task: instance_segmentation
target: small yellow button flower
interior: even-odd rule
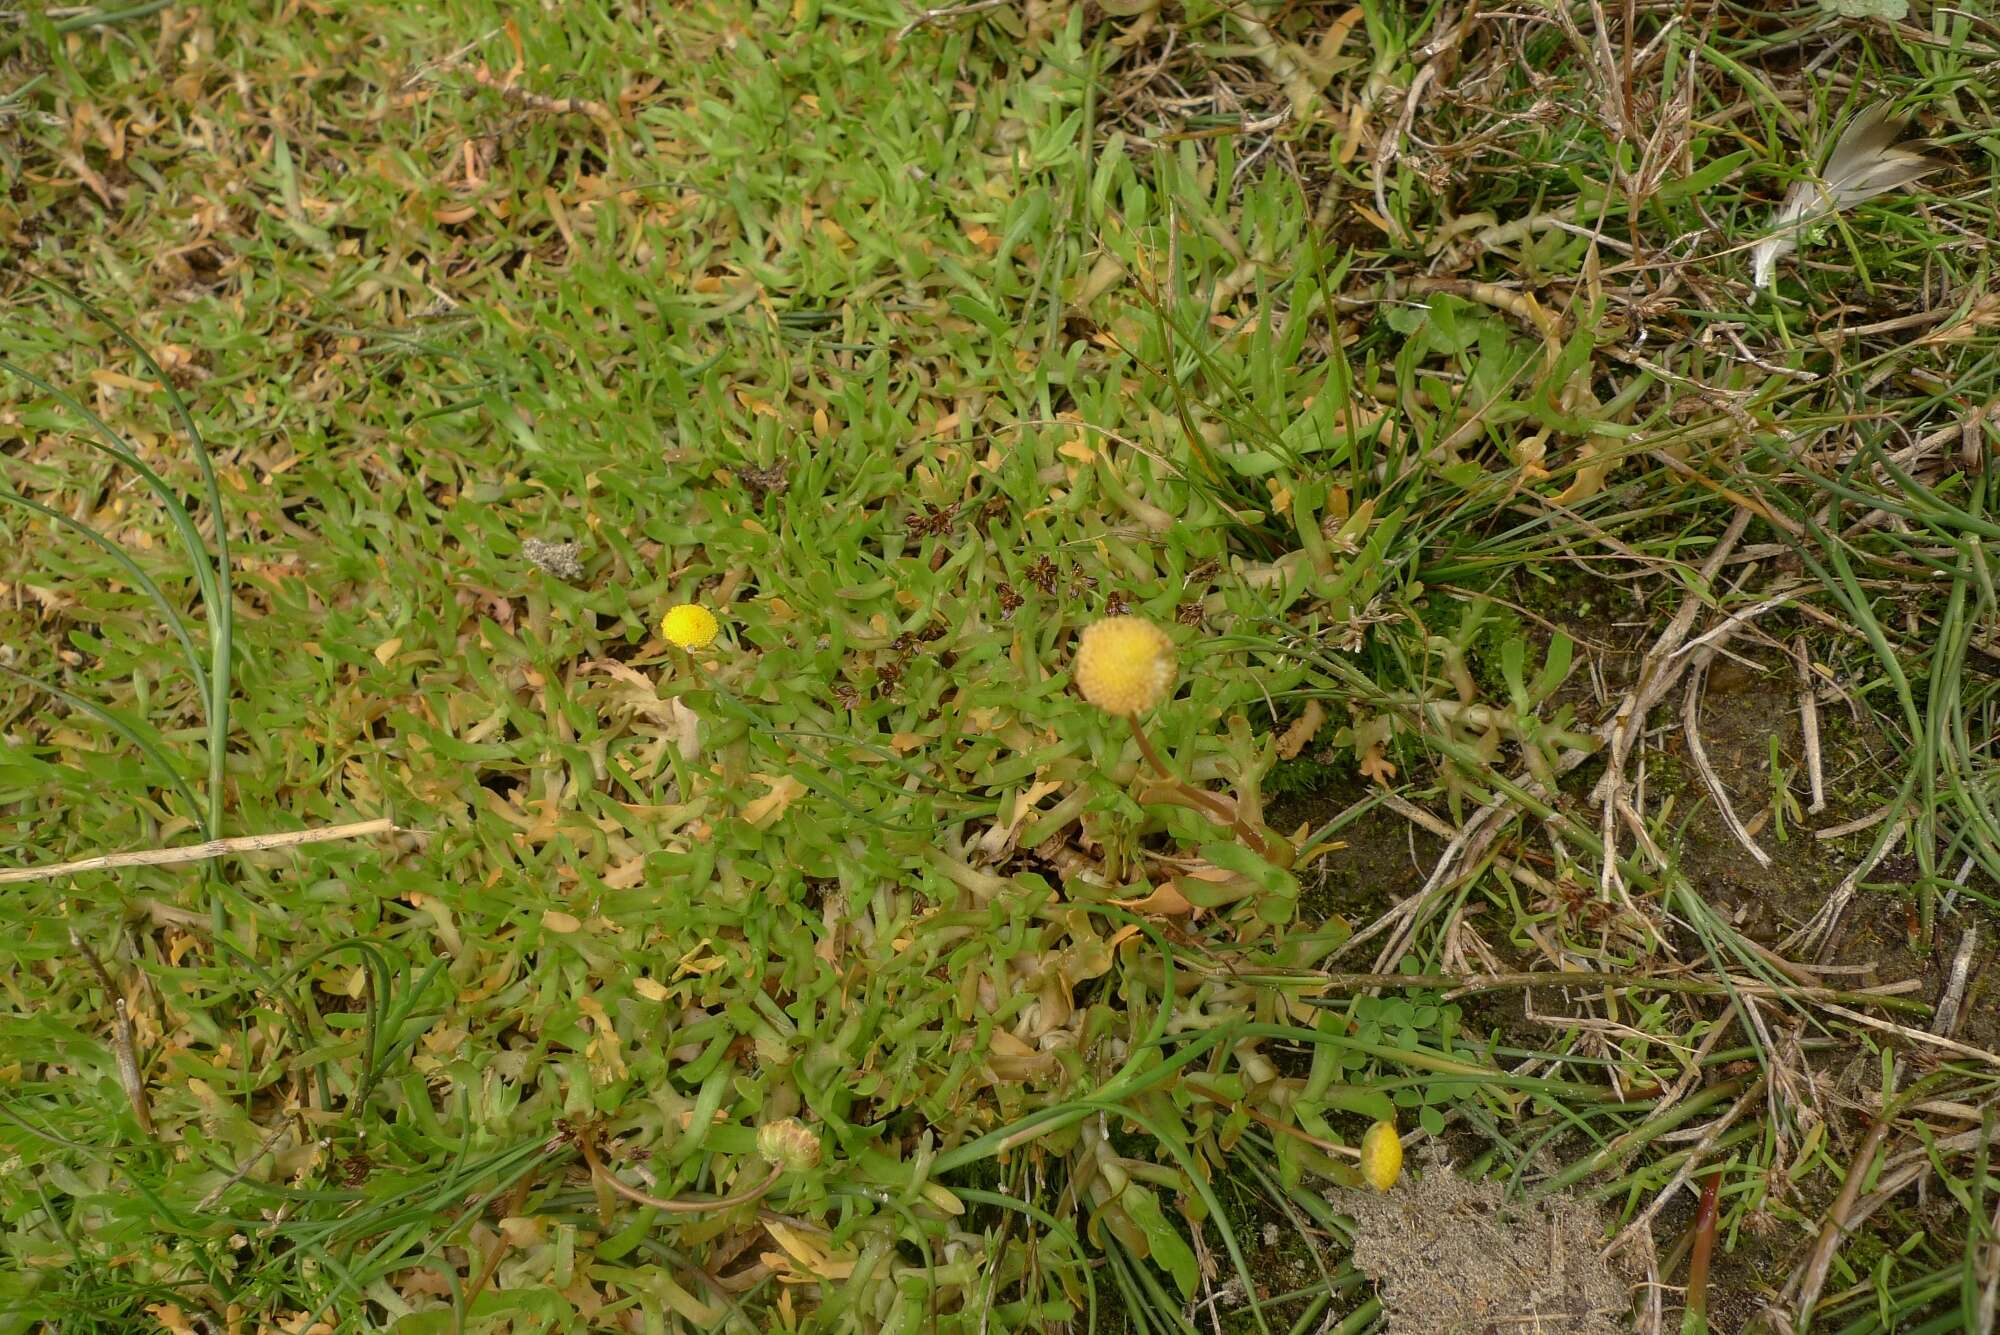
[[[1388,1192],[1399,1179],[1403,1161],[1403,1149],[1394,1122],[1377,1120],[1365,1133],[1360,1148],[1360,1170],[1364,1179],[1379,1192]]]
[[[1169,694],[1176,680],[1174,646],[1165,632],[1147,620],[1123,614],[1099,620],[1082,630],[1075,653],[1074,674],[1079,690],[1086,700],[1111,715],[1135,716],[1153,708]]]
[[[705,647],[715,639],[719,629],[716,617],[705,608],[695,604],[681,604],[673,607],[666,613],[661,624],[661,634],[669,641],[682,649],[691,651]]]

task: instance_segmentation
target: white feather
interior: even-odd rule
[[[1753,248],[1753,277],[1756,288],[1769,287],[1778,259],[1796,249],[1802,235],[1814,224],[1865,201],[1902,188],[1943,164],[1908,143],[1896,143],[1903,126],[1888,119],[1886,109],[1878,104],[1857,116],[1835,142],[1818,177],[1795,182],[1774,217],[1768,235]]]

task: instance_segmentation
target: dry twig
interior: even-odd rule
[[[1820,740],[1816,696],[1816,686],[1809,656],[1803,641],[1795,641],[1793,647],[1800,684],[1800,713],[1802,744],[1804,749],[1811,801],[1806,810],[1808,815],[1817,815],[1826,805],[1822,750]]]
[[[55,865],[0,870],[0,885],[50,879],[90,872],[114,870],[137,866],[179,865],[248,852],[266,851],[393,832],[396,828],[390,819],[380,818],[349,824],[273,834],[243,836],[206,841],[202,844],[100,855]]]
[[[1869,852],[1841,882],[1822,908],[1804,925],[1781,945],[1780,949],[1789,954],[1818,944],[1818,960],[1824,961],[1830,957],[1838,942],[1836,930],[1848,904],[1857,891],[1860,882],[1903,835],[1907,822],[1899,819],[1878,839]],[[1857,824],[1855,828],[1863,828],[1875,822],[1871,819],[1865,824]]]
[[[243,1160],[229,1178],[212,1189],[197,1205],[197,1213],[204,1213],[214,1206],[229,1190],[244,1180],[253,1169],[276,1145],[279,1140],[291,1127],[290,1118],[298,1113],[298,1108],[288,1108],[256,1150]]]
[[[1736,813],[1727,791],[1709,760],[1700,733],[1699,718],[1702,689],[1705,679],[1708,650],[1689,671],[1683,718],[1685,737],[1690,758],[1714,801],[1725,826],[1736,840],[1761,867],[1771,867],[1771,856],[1759,846]]]
[[[84,941],[72,924],[68,929],[69,941],[95,975],[114,1009],[113,1046],[120,1082],[142,1131],[151,1136],[156,1134],[148,1096],[135,1052],[133,1033],[126,1001],[99,958]]]
[[[1703,591],[1712,584],[1747,529],[1751,514],[1738,510],[1699,571],[1699,590],[1691,591],[1657,639],[1642,664],[1637,681],[1597,732],[1606,745],[1606,768],[1591,796],[1603,809],[1601,828],[1606,837],[1603,878],[1608,893],[1616,877],[1614,809],[1623,792],[1625,764],[1645,729],[1647,717],[1685,671],[1688,663],[1677,653],[1708,600]]]
[[[1874,1121],[1861,1145],[1851,1159],[1848,1173],[1836,1198],[1828,1211],[1814,1245],[1806,1260],[1787,1283],[1784,1296],[1798,1295],[1792,1309],[1802,1317],[1810,1311],[1824,1285],[1826,1276],[1866,1177],[1890,1129],[1891,1118],[1886,1111]]]
[[[1946,983],[1935,1011],[1930,1029],[1933,1034],[1949,1038],[1955,1033],[1959,1022],[1973,958],[1976,952],[1979,938],[1978,928],[1975,923],[1964,930],[1947,975]]]

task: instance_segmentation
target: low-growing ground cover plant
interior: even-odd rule
[[[2000,1275],[1991,1143],[1996,1109],[1993,518],[1992,85],[2000,33],[1979,11],[1620,5],[785,4],[521,6],[156,4],[24,12],[0,29],[0,924],[0,1331],[1331,1331],[1463,1329],[1933,1331],[1991,1328]],[[1812,208],[1855,124],[1903,158]]]

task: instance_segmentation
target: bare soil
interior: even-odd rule
[[[1860,818],[1884,804],[1899,777],[1893,744],[1833,696],[1818,706],[1827,803],[1817,814],[1789,813],[1781,835],[1773,808],[1772,740],[1799,808],[1808,804],[1798,678],[1792,660],[1774,647],[1735,646],[1711,667],[1699,704],[1700,734],[1710,765],[1771,864],[1761,866],[1730,831],[1688,752],[1680,691],[1656,711],[1648,744],[1646,810],[1669,812],[1670,853],[1707,903],[1750,939],[1775,948],[1816,914],[1869,850],[1877,829],[1825,840],[1815,833]],[[1367,1201],[1345,1193],[1340,1204],[1361,1224],[1355,1262],[1374,1277],[1397,1331],[1534,1329],[1580,1333],[1628,1329],[1629,1285],[1583,1266],[1605,1235],[1605,1220],[1586,1204],[1506,1208],[1496,1187],[1469,1184],[1435,1164],[1403,1190]],[[1917,909],[1915,859],[1897,850],[1870,872],[1817,961],[1831,985],[1852,988],[1915,981],[1914,996],[1936,1002],[1969,913],[1985,917],[1958,1038],[1989,1049],[2000,1042],[2000,1006],[1993,1005],[1997,930],[1976,902],[1944,915],[1925,933]],[[1359,928],[1423,884],[1442,849],[1438,839],[1379,807],[1348,823],[1338,835],[1344,846],[1307,874],[1301,901],[1305,917],[1341,916]],[[1660,610],[1632,606],[1624,588],[1569,589],[1542,609],[1580,643],[1568,701],[1586,725],[1601,717],[1638,672]],[[1789,1229],[1747,1230],[1713,1259],[1709,1316],[1717,1332],[1746,1330],[1799,1258],[1807,1234]],[[1813,1075],[1837,1140],[1861,1134],[1854,1066],[1866,1056],[1858,1046],[1815,1056]],[[1368,795],[1364,781],[1341,776],[1309,793],[1271,802],[1271,824],[1286,830],[1331,819]],[[1545,1045],[1549,1033],[1524,1017],[1518,993],[1478,997],[1474,1025],[1528,1047]],[[1662,1255],[1670,1255],[1693,1220],[1693,1193],[1685,1193],[1654,1224]],[[1809,1218],[1823,1210],[1838,1185],[1807,1177],[1789,1203]],[[1598,768],[1589,764],[1569,776],[1563,800],[1584,811]],[[1524,1282],[1530,1251],[1538,1246],[1546,1284]],[[1549,1269],[1552,1246],[1583,1268],[1560,1275]],[[1868,1253],[1870,1238],[1849,1242],[1852,1257]]]
[[[1388,1193],[1346,1192],[1336,1203],[1356,1220],[1355,1266],[1375,1279],[1393,1335],[1482,1335],[1496,1331],[1532,1330],[1569,1335],[1619,1335],[1630,1305],[1630,1281],[1599,1257],[1607,1222],[1591,1202],[1560,1194],[1529,1202],[1509,1202],[1500,1183],[1467,1181],[1437,1156]]]

